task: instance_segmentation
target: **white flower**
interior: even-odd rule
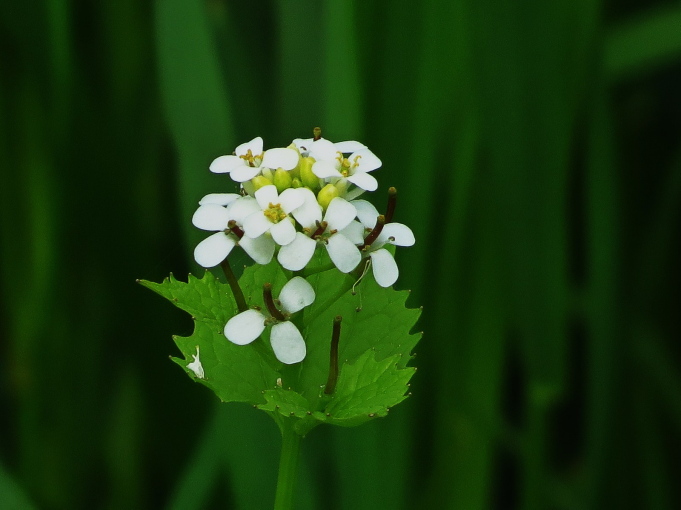
[[[276,187],[270,184],[259,189],[255,192],[255,200],[259,206],[258,210],[246,217],[244,221],[244,230],[246,237],[257,238],[269,232],[276,243],[283,246],[292,242],[295,238],[296,233],[293,218],[288,215],[303,204],[305,197],[300,189],[289,188],[278,194]]]
[[[344,148],[343,143],[335,144],[324,139],[313,142],[309,154],[316,160],[311,171],[319,178],[335,183],[340,182],[345,183],[349,182],[366,191],[375,191],[378,186],[376,179],[368,173],[377,169],[382,165],[379,158],[367,148],[357,148],[346,158],[344,154]]]
[[[367,149],[366,145],[356,141],[344,141],[334,143],[334,156],[336,152],[347,153],[351,153],[363,149]],[[302,155],[308,155],[312,156],[314,152],[315,142],[314,138],[303,139],[297,138],[292,141]],[[329,142],[323,138],[321,138],[316,141],[324,140],[324,142]]]
[[[388,287],[394,284],[399,275],[398,267],[391,253],[383,247],[386,243],[398,246],[412,246],[416,242],[413,233],[409,227],[403,224],[390,222],[384,225],[380,233],[373,243],[362,250],[370,256],[375,280],[381,287]],[[362,200],[356,200],[351,203],[356,207],[358,217],[367,234],[375,228],[379,214],[375,207],[369,202]]]
[[[266,326],[273,323],[270,335],[270,341],[275,355],[280,362],[287,364],[298,363],[304,359],[306,354],[306,346],[303,338],[297,327],[288,320],[290,315],[313,303],[315,298],[315,292],[311,285],[301,277],[294,277],[283,286],[278,299],[281,305],[280,318],[269,317],[258,310],[253,309],[242,312],[228,321],[224,329],[225,336],[232,342],[238,345],[246,345],[252,342],[261,335]]]
[[[187,364],[187,368],[193,372],[197,378],[205,379],[204,369],[199,358],[199,346],[196,346],[196,355],[192,355],[194,361]]]
[[[322,208],[318,203],[313,192],[305,188],[300,188],[300,192],[305,196],[304,204],[291,213],[303,227],[306,233],[297,232],[293,241],[279,250],[278,260],[284,268],[294,271],[302,270],[312,258],[318,242],[323,243],[327,250],[332,261],[341,272],[347,273],[353,270],[361,260],[361,255],[356,245],[362,243],[361,230],[361,224],[359,239],[357,239],[357,227],[352,225],[357,213],[354,207],[344,199],[337,197],[331,200],[322,221]]]
[[[193,215],[192,222],[197,228],[217,232],[202,241],[194,249],[194,257],[197,263],[203,267],[210,268],[220,264],[229,254],[236,245],[241,246],[254,261],[260,264],[267,264],[272,258],[275,248],[273,240],[267,236],[248,237],[243,235],[241,228],[246,217],[261,210],[256,201],[251,197],[242,197],[236,194],[212,194],[206,196],[198,203],[202,204]]]
[[[260,136],[237,147],[234,155],[227,155],[216,158],[210,165],[210,171],[217,173],[229,173],[231,178],[238,183],[248,181],[260,174],[263,168],[291,170],[298,164],[299,156],[295,150],[286,148],[274,148],[263,152],[263,140]]]

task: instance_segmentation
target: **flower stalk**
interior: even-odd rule
[[[273,317],[279,321],[284,321],[287,319],[278,308],[277,308],[273,298],[272,291],[272,287],[271,283],[265,283],[263,286],[263,298],[269,312]]]
[[[397,196],[397,191],[395,187],[390,187],[388,191],[389,196],[388,201],[387,208],[385,216],[385,223],[391,223],[393,218],[396,206]]]
[[[290,510],[294,508],[294,496],[296,481],[301,437],[293,428],[292,420],[281,420],[282,446],[281,450],[275,499],[274,510]]]
[[[338,360],[338,351],[341,328],[342,316],[336,316],[334,320],[332,338],[330,352],[330,361],[329,374],[324,393],[331,396],[335,391],[337,381],[339,373]]]
[[[220,264],[225,276],[234,296],[239,312],[243,312],[249,309],[245,299],[243,292],[239,285],[238,281],[232,270],[226,257]]]

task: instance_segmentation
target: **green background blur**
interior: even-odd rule
[[[518,0],[322,1],[28,0],[0,3],[0,385],[0,509],[271,508],[281,439],[267,415],[241,405],[222,405],[167,359],[178,354],[170,335],[191,333],[191,319],[134,281],[202,271],[192,261],[193,246],[204,234],[191,228],[190,217],[203,193],[235,190],[228,178],[208,173],[209,162],[255,136],[264,136],[266,147],[282,146],[320,126],[328,139],[364,141],[384,162],[372,200],[382,209],[388,185],[401,191],[396,219],[413,227],[418,244],[398,252],[402,275],[396,288],[412,289],[411,306],[424,305],[412,397],[390,412],[392,417],[354,429],[317,428],[305,440],[296,507],[303,509],[528,509],[678,508],[681,471],[681,276],[681,4],[677,1]]]

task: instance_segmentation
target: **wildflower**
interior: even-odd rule
[[[238,146],[235,150],[234,155],[227,155],[216,158],[210,165],[210,171],[217,173],[229,173],[233,180],[241,183],[252,179],[260,174],[263,168],[273,169],[282,168],[286,170],[292,170],[298,164],[299,156],[295,150],[286,148],[274,148],[263,152],[263,140],[260,136]]]
[[[283,286],[278,299],[281,309],[277,308],[272,297],[271,286],[267,283],[264,288],[264,300],[270,314],[269,318],[259,310],[251,309],[240,313],[228,321],[224,329],[224,333],[228,340],[238,345],[247,345],[259,337],[267,326],[271,325],[270,341],[275,355],[280,362],[287,364],[298,363],[304,359],[306,354],[306,347],[303,337],[298,329],[289,319],[292,314],[313,303],[315,298],[315,293],[311,285],[301,277],[294,277]]]
[[[306,197],[302,206],[291,213],[303,227],[303,232],[295,233],[295,239],[289,244],[281,248],[278,255],[278,260],[284,268],[294,271],[300,270],[305,267],[312,257],[318,243],[323,244],[327,250],[332,261],[341,272],[347,273],[353,270],[361,260],[361,255],[356,245],[363,241],[360,228],[359,240],[357,237],[357,227],[351,225],[357,213],[353,205],[342,198],[336,197],[331,200],[322,220],[322,208],[318,203],[314,193],[305,188],[300,188],[300,193]]]
[[[293,143],[301,154],[301,155],[306,156],[308,155],[314,157],[313,154],[317,147],[316,142],[320,140],[324,142],[320,146],[326,146],[326,143],[332,143],[320,137],[317,141],[313,138],[303,139],[299,138],[293,140]],[[336,152],[346,153],[350,153],[368,148],[365,145],[356,141],[333,142],[334,148],[334,156]]]
[[[356,207],[359,221],[365,228],[365,232],[369,233],[365,239],[365,244],[362,249],[370,258],[375,280],[381,287],[388,287],[394,284],[399,275],[399,269],[391,253],[383,247],[387,244],[392,244],[398,246],[411,246],[416,242],[413,233],[409,227],[400,223],[384,223],[385,217],[380,215],[373,205],[363,200],[356,200],[351,203]]]
[[[255,198],[259,208],[244,219],[244,230],[246,237],[257,238],[269,232],[276,243],[283,246],[288,244],[294,240],[296,232],[293,219],[289,214],[302,205],[305,199],[300,189],[289,188],[279,194],[274,185],[267,185],[255,191]]]
[[[199,358],[199,347],[197,344],[196,349],[196,355],[192,355],[194,361],[187,364],[187,368],[193,372],[197,378],[201,379],[205,379],[204,369],[203,368],[201,362]]]
[[[346,158],[343,152],[344,147],[340,144],[336,144],[323,140],[318,140],[311,145],[310,154],[316,161],[312,168],[313,173],[318,177],[334,183],[342,183],[345,187],[350,183],[365,191],[375,191],[378,186],[376,179],[368,173],[377,169],[382,165],[379,158],[372,153],[368,148],[362,148],[354,151]]]
[[[210,268],[220,264],[229,254],[236,245],[240,245],[254,261],[260,264],[268,264],[274,254],[275,244],[269,236],[259,236],[249,237],[245,236],[242,229],[245,218],[260,210],[256,200],[251,197],[242,197],[236,194],[213,194],[205,196],[200,202],[200,206],[193,215],[192,222],[195,226],[203,230],[217,232],[199,243],[194,250],[194,257],[197,263],[203,267]]]

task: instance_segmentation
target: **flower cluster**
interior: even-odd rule
[[[235,247],[239,246],[258,264],[268,264],[274,257],[285,270],[297,272],[306,268],[317,250],[326,250],[334,267],[344,274],[371,265],[376,282],[383,287],[389,287],[398,279],[399,271],[391,253],[384,245],[411,246],[415,241],[411,228],[392,221],[396,200],[396,190],[390,187],[387,211],[383,215],[369,202],[357,198],[365,192],[377,190],[378,183],[371,173],[381,167],[381,160],[363,144],[355,141],[333,142],[320,137],[320,129],[316,128],[314,138],[294,140],[288,147],[263,150],[263,140],[259,137],[238,146],[232,155],[220,156],[211,163],[210,171],[227,175],[239,185],[240,193],[215,193],[202,198],[192,220],[196,227],[214,233],[199,243],[194,250],[195,261],[206,269],[222,264]],[[271,343],[276,356],[282,363],[297,363],[305,357],[305,343],[299,330],[288,318],[315,300],[314,290],[304,278],[296,275],[281,289],[279,300],[282,310],[276,307],[269,291],[265,289],[264,297],[270,316],[257,309],[243,310],[225,325],[225,336],[235,344],[244,345],[258,338],[267,326],[271,326]]]

